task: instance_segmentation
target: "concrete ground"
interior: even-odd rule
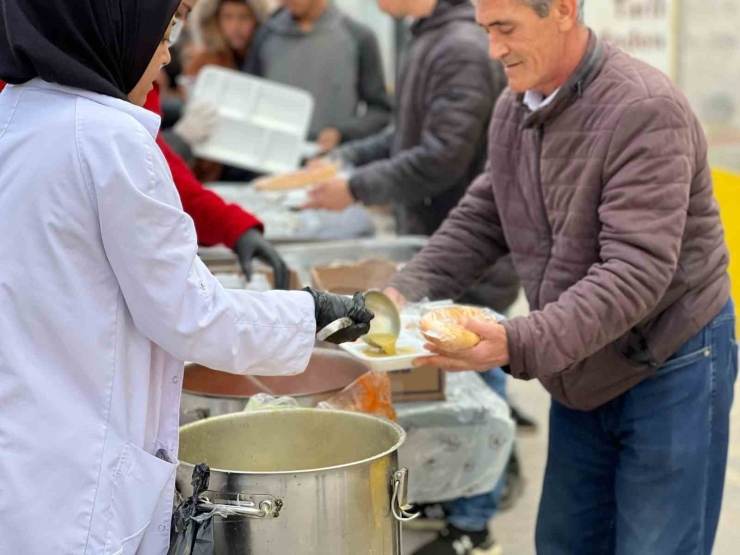
[[[547,419],[550,403],[549,394],[536,382],[525,382],[509,380],[509,393],[514,403],[539,423],[540,429],[537,434],[518,437],[518,445],[526,483],[524,494],[512,510],[495,517],[491,526],[495,536],[502,545],[505,555],[535,555],[534,540],[534,530],[538,504],[547,456]],[[732,434],[723,508],[713,555],[737,555],[740,551],[740,469],[740,380],[736,388],[736,400],[732,414]],[[404,555],[411,555],[415,549],[434,538],[433,534],[405,531],[404,536]],[[526,313],[526,303],[520,300],[513,312],[517,314]]]

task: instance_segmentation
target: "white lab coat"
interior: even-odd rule
[[[166,162],[154,140],[160,123],[158,116],[123,101],[35,80],[23,86],[9,86],[0,96],[0,551],[1,555],[164,555],[168,549],[175,466],[152,455],[164,448],[175,463],[178,449],[178,412],[184,359],[236,373],[288,375],[304,371],[313,347],[316,328],[312,296],[303,292],[250,293],[224,290],[196,256],[196,238],[192,220],[184,214]]]

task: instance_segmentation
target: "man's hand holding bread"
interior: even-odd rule
[[[435,355],[418,358],[414,362],[414,366],[428,366],[440,368],[450,371],[472,371],[484,372],[496,367],[508,365],[509,361],[507,335],[504,327],[494,319],[489,318],[484,310],[471,307],[450,306],[438,309],[425,315],[420,322],[422,333],[429,342],[424,347]],[[383,291],[400,309],[406,302],[405,297],[398,291],[392,288],[387,288]]]

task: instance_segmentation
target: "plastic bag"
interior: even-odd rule
[[[167,555],[215,555],[215,544],[212,518],[208,515],[198,515],[198,506],[204,502],[199,496],[209,489],[210,470],[207,464],[199,464],[194,469],[192,477],[193,495],[182,502],[175,510],[172,517],[170,548]]]
[[[319,403],[318,408],[334,410],[343,410],[370,414],[396,421],[396,413],[392,405],[392,396],[390,379],[386,372],[373,371],[365,374],[342,391],[325,401]]]
[[[465,328],[464,323],[468,320],[478,320],[499,321],[502,317],[490,309],[463,305],[447,305],[442,307],[436,306],[430,306],[423,310],[419,323],[419,327],[424,338],[446,351],[455,352],[474,347],[480,342],[481,337]]]
[[[250,397],[250,398],[243,412],[250,412],[264,410],[276,410],[298,408],[299,405],[295,398],[286,396],[281,397],[277,397],[264,393],[259,393]]]
[[[400,465],[410,469],[408,499],[409,503],[434,503],[486,493],[493,490],[505,470],[515,437],[515,425],[511,419],[509,406],[485,382],[476,372],[448,373],[446,387],[447,401],[402,403],[397,405],[398,422],[407,432],[406,441],[399,450]]]

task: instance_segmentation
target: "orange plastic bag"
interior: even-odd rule
[[[396,413],[392,405],[391,381],[386,372],[372,371],[362,376],[339,393],[318,405],[320,408],[338,410],[343,410],[370,414],[395,421]]]

